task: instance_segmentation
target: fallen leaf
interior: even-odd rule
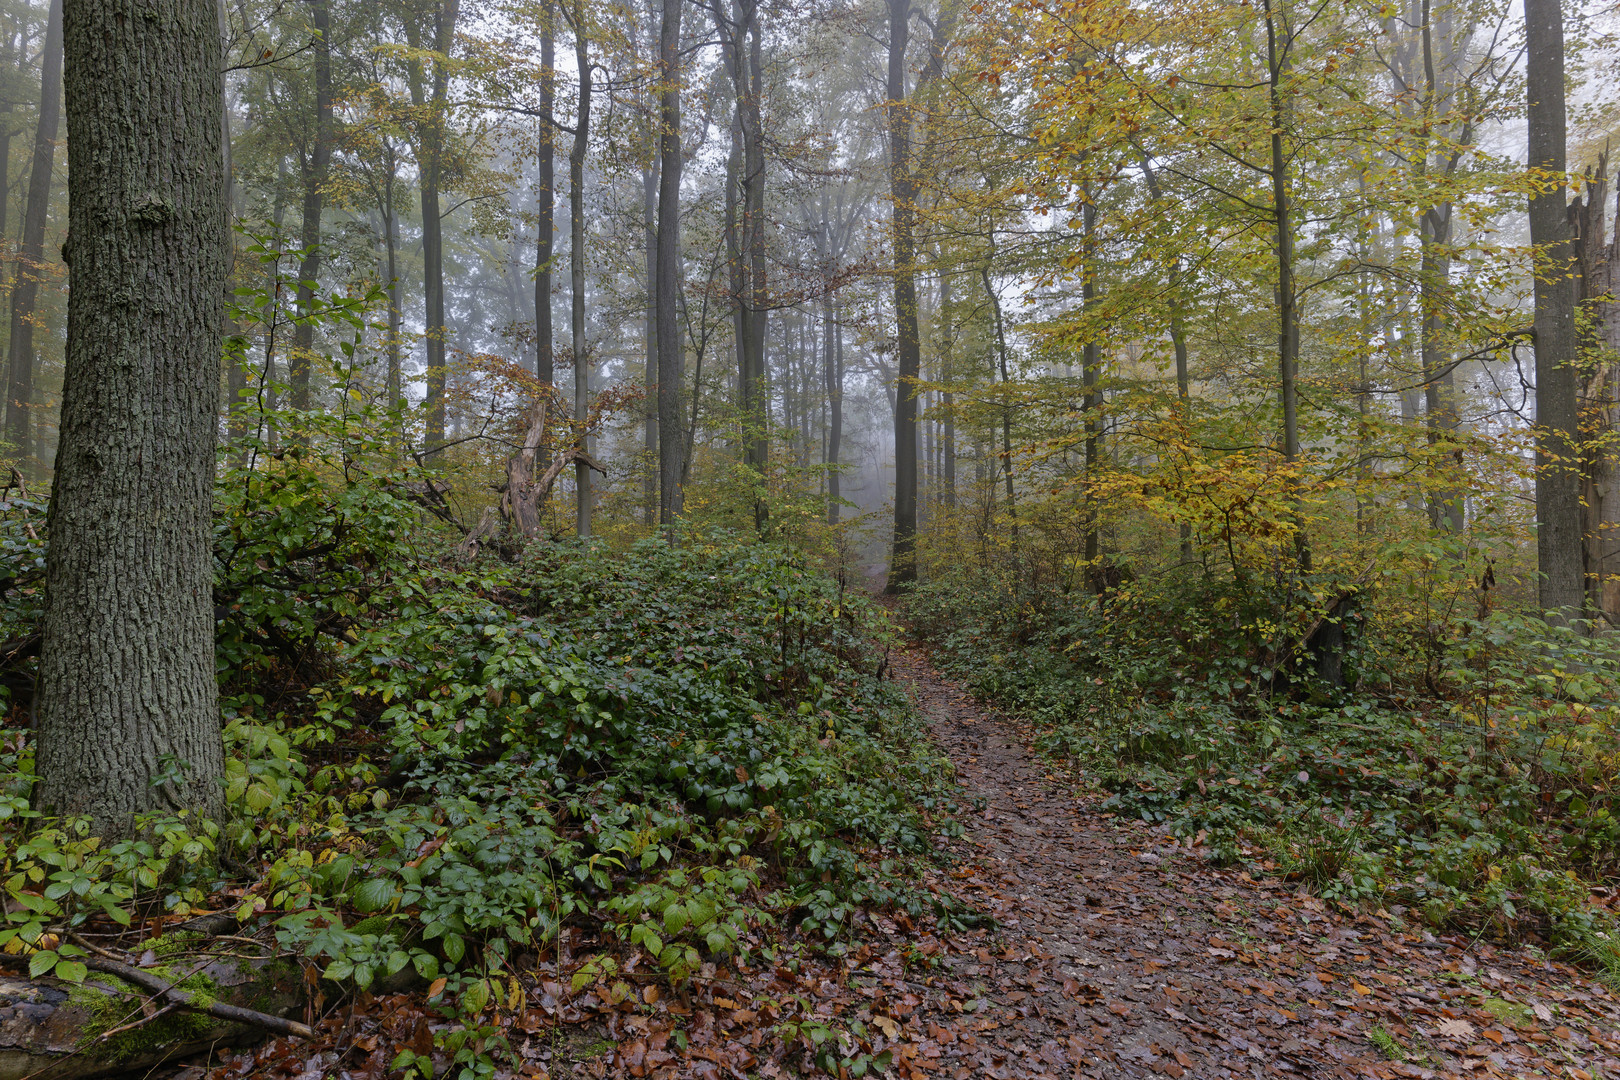
[[[1442,1019],[1437,1026],[1438,1033],[1445,1037],[1454,1039],[1463,1040],[1472,1038],[1475,1031],[1474,1026],[1468,1021],[1461,1019]]]

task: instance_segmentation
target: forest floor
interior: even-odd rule
[[[1286,882],[1210,866],[1200,855],[1146,826],[1099,812],[1080,779],[1042,765],[1028,748],[1030,732],[986,709],[932,669],[923,653],[911,648],[895,660],[895,677],[910,682],[975,811],[965,822],[952,887],[993,913],[1002,926],[994,943],[948,957],[941,981],[968,984],[991,1005],[920,1046],[942,1075],[959,1077],[1116,1076],[1549,1076],[1582,1078],[1620,1076],[1620,1000],[1604,986],[1536,953],[1458,937],[1434,937],[1388,913],[1341,913]],[[920,1010],[944,1015],[930,1000]]]
[[[679,993],[659,995],[653,982],[627,997],[599,987],[572,995],[558,980],[536,975],[505,1022],[524,1077],[764,1077],[794,1076],[806,1063],[802,1040],[782,1040],[783,1021],[813,1012],[851,1052],[892,1053],[885,1076],[906,1078],[1123,1077],[1620,1077],[1620,1000],[1602,985],[1536,951],[1430,934],[1390,912],[1338,911],[1286,882],[1210,866],[1202,854],[1143,824],[1101,812],[1084,779],[1037,760],[1019,723],[988,710],[934,670],[919,647],[907,645],[891,657],[893,677],[910,686],[961,781],[962,835],[949,843],[953,859],[925,883],[996,917],[994,930],[944,935],[899,916],[867,914],[861,943],[847,956],[768,964],[758,955],[706,970]],[[316,1045],[279,1039],[211,1069],[212,1080],[269,1075],[382,1080],[399,1046],[431,1046],[434,1022],[414,995],[394,995],[330,1013]]]

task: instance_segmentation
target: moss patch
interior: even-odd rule
[[[89,986],[76,986],[69,991],[69,1001],[85,1010],[90,1018],[79,1046],[79,1050],[96,1059],[116,1063],[133,1060],[174,1045],[209,1037],[219,1029],[221,1021],[189,1009],[177,1009],[150,1022],[142,1023],[106,1038],[104,1033],[133,1023],[141,1018],[141,1004],[148,996],[132,989],[121,993]],[[205,1007],[218,999],[218,986],[200,972],[180,981],[179,988],[188,991],[197,1005]],[[152,973],[168,981],[184,973],[153,966]]]
[[[1482,1008],[1498,1020],[1514,1027],[1528,1027],[1535,1023],[1534,1014],[1528,1006],[1498,998],[1487,998],[1482,1004]]]

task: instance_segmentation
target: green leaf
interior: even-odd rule
[[[63,960],[56,965],[54,974],[59,978],[66,982],[77,984],[84,982],[88,971],[87,966],[83,962]]]
[[[393,902],[396,892],[394,884],[389,880],[381,878],[373,878],[365,881],[355,888],[352,898],[352,903],[356,910],[362,913],[372,913],[380,911],[387,907]]]
[[[442,947],[446,958],[452,965],[459,964],[465,953],[465,944],[461,936],[455,933],[446,933],[444,938]]]
[[[59,958],[57,953],[50,951],[42,951],[36,953],[30,958],[29,971],[30,978],[37,978],[49,972],[57,965]]]
[[[665,909],[663,916],[666,931],[672,935],[678,934],[690,923],[690,917],[685,906],[679,903],[674,903]]]

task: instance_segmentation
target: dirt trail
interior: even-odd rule
[[[908,649],[894,659],[895,678],[912,687],[941,745],[955,761],[969,806],[950,890],[995,915],[1004,927],[991,940],[948,947],[936,985],[954,984],[951,995],[924,994],[918,1011],[941,1015],[922,1024],[930,1037],[900,1051],[899,1075],[978,1077],[1482,1076],[1620,1077],[1620,1003],[1603,987],[1533,952],[1426,935],[1420,926],[1381,915],[1342,916],[1283,881],[1255,881],[1239,870],[1215,870],[1167,836],[1096,811],[1031,757],[1024,730],[986,710],[933,670],[920,650]],[[963,988],[975,1009],[960,1011]]]

